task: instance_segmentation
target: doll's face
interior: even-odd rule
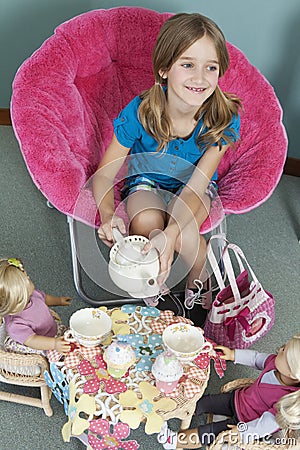
[[[282,376],[287,377],[293,380],[297,381],[298,380],[292,376],[291,370],[287,361],[286,353],[288,343],[280,348],[277,355],[275,359],[275,366],[277,370]]]

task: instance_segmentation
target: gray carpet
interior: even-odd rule
[[[43,196],[34,185],[26,168],[11,127],[0,127],[0,192],[1,210],[0,219],[1,241],[0,256],[18,256],[22,258],[29,274],[37,287],[55,295],[70,295],[74,299],[70,307],[58,307],[57,310],[66,324],[71,313],[80,308],[88,306],[77,295],[73,284],[68,229],[66,217],[54,209],[49,209]],[[271,332],[252,347],[262,351],[274,351],[294,334],[300,332],[299,294],[300,290],[299,272],[300,264],[300,205],[299,201],[300,187],[300,178],[283,176],[273,195],[267,202],[255,210],[244,215],[227,217],[227,230],[229,240],[241,246],[253,268],[266,289],[273,293],[276,301],[276,323]],[[62,405],[53,397],[51,403],[55,414],[49,418],[40,409],[2,401],[0,408],[0,450],[33,450],[84,449],[83,444],[72,438],[70,443],[63,443],[60,431],[66,420]],[[213,372],[208,387],[208,392],[217,392],[222,384],[231,379],[255,374],[255,371],[229,364],[225,376],[221,381]],[[132,431],[131,436],[139,441],[141,450],[159,449],[155,436],[146,436],[142,425],[138,430]],[[87,281],[89,292],[98,298],[106,298],[106,293]],[[0,389],[18,392],[25,390],[0,383]],[[29,388],[25,393],[38,395],[35,388]],[[178,427],[177,421],[172,421],[172,426]]]

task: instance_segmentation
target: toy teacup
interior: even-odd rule
[[[183,323],[175,323],[168,326],[164,331],[162,337],[163,344],[166,349],[167,350],[175,355],[179,361],[184,362],[193,360],[201,353],[207,353],[211,351],[213,347],[210,342],[205,341],[202,330],[189,324]]]
[[[64,339],[69,342],[76,342],[86,347],[93,347],[98,345],[104,341],[108,336],[112,327],[112,321],[108,314],[101,310],[96,308],[85,308],[77,311],[71,316],[69,324],[71,328],[64,333]]]

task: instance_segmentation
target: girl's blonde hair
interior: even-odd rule
[[[300,385],[299,390],[292,393],[286,395],[279,400],[276,405],[277,411],[277,415],[276,417],[277,421],[282,428],[296,429],[300,429]],[[300,334],[294,336],[290,339],[286,345],[286,356],[287,362],[290,368],[292,377],[297,379],[300,384]]]
[[[158,151],[164,148],[173,137],[171,121],[166,110],[166,95],[161,86],[165,82],[159,73],[168,72],[181,55],[195,42],[205,36],[211,39],[215,46],[219,64],[219,77],[223,76],[229,65],[229,56],[224,35],[218,26],[210,19],[197,13],[180,13],[169,18],[163,25],[160,31],[154,48],[152,60],[155,83],[152,87],[141,94],[142,101],[139,110],[139,116],[143,126],[158,142]],[[224,93],[218,86],[214,92],[198,110],[194,118],[198,121],[203,112],[204,126],[210,129],[202,135],[198,137],[198,144],[211,145],[217,143],[221,148],[221,137],[228,143],[233,143],[223,132],[231,122],[233,114],[237,116],[241,103],[240,99],[232,94]]]
[[[30,280],[23,268],[22,264],[19,260],[11,259],[0,259],[0,317],[3,317],[9,314],[15,314],[23,310],[27,305],[30,294],[31,285]]]

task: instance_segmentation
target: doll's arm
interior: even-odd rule
[[[71,299],[70,297],[62,296],[54,296],[47,294],[46,293],[45,299],[45,303],[49,306],[66,306],[70,305]]]
[[[253,350],[245,349],[236,349],[235,352],[235,361],[234,359],[235,364],[239,364],[248,366],[256,369],[261,370],[264,368],[265,362],[269,355],[271,354],[265,353],[261,353],[257,351]]]
[[[239,423],[238,430],[242,440],[242,442],[249,444],[253,443],[254,441],[259,439],[270,435],[274,433],[280,429],[280,427],[277,422],[275,417],[270,411],[265,411],[262,416],[256,419],[246,423]]]
[[[57,338],[53,337],[42,336],[34,334],[29,337],[24,343],[27,346],[37,350],[56,350],[60,353],[67,354],[70,350],[70,344],[63,339],[63,337],[59,337]]]
[[[234,361],[235,359],[235,350],[224,346],[218,345],[214,347],[214,351],[215,349],[219,354],[220,359],[226,360],[229,361]]]

